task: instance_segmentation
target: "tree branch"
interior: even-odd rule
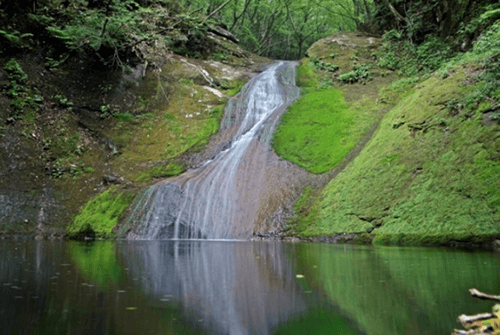
[[[233,0],[227,0],[227,1],[217,8],[205,18],[202,22],[203,23],[204,23],[210,18],[222,9]]]
[[[496,296],[483,293],[474,288],[473,288],[469,290],[470,294],[474,297],[485,300],[489,300],[500,301],[500,296]]]

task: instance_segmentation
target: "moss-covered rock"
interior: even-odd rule
[[[316,220],[303,235],[325,235],[339,233],[357,233],[372,232],[375,236],[374,243],[449,244],[465,242],[480,243],[500,237],[500,218],[499,214],[500,185],[497,177],[500,172],[500,164],[498,160],[499,125],[484,126],[481,108],[456,114],[446,107],[446,103],[464,95],[475,88],[467,85],[467,70],[462,68],[446,79],[433,77],[416,85],[383,120],[375,136],[353,163],[323,190]]]
[[[131,203],[134,197],[134,193],[110,188],[92,199],[85,205],[81,211],[73,220],[66,230],[67,235],[71,238],[83,238],[87,237],[94,238],[111,238],[115,235],[114,230],[118,223],[121,216]]]

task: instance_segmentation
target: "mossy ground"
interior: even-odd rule
[[[492,38],[484,37],[472,51],[456,59],[431,76],[403,78],[382,89],[375,103],[388,110],[395,106],[382,120],[376,133],[356,159],[322,190],[306,189],[294,208],[296,213],[287,229],[288,233],[309,237],[348,234],[372,237],[374,243],[428,245],[485,245],[500,236],[500,182],[498,178],[500,171],[500,127],[496,117],[498,90],[498,81],[493,80],[498,74],[495,57],[498,53],[498,41],[493,33]],[[352,101],[360,94],[350,85],[343,85],[346,100]],[[314,45],[311,54],[329,58],[319,45]],[[306,83],[314,83],[313,71],[303,71]],[[371,86],[372,82],[368,81],[365,86]]]
[[[348,168],[327,186],[321,194],[314,223],[301,233],[306,236],[373,232],[375,238],[374,243],[447,244],[458,242],[480,243],[500,235],[500,182],[497,178],[500,172],[500,130],[498,124],[487,126],[483,124],[483,112],[487,107],[462,112],[457,115],[447,107],[447,102],[466,95],[475,88],[464,84],[468,82],[467,70],[462,68],[446,79],[432,77],[416,85],[383,120],[376,134],[363,151]]]
[[[387,108],[387,102],[381,103],[377,100],[379,88],[386,85],[395,77],[391,74],[384,76],[379,75],[374,67],[369,76],[369,85],[365,81],[344,86],[339,78],[343,73],[351,71],[354,64],[373,67],[374,61],[372,54],[378,44],[367,43],[367,38],[357,38],[349,33],[345,39],[353,38],[360,41],[362,47],[345,46],[344,39],[329,38],[316,42],[308,52],[309,58],[303,59],[297,69],[297,85],[303,89],[303,96],[289,108],[281,118],[273,139],[273,146],[278,155],[314,173],[324,173],[338,166],[363,137],[380,119]]]
[[[109,137],[113,139],[120,149],[120,154],[114,161],[115,171],[124,176],[129,180],[142,182],[157,178],[176,175],[184,172],[183,164],[178,162],[179,157],[188,152],[199,152],[207,145],[213,135],[218,132],[228,97],[237,93],[247,80],[243,78],[230,81],[222,78],[217,94],[194,67],[204,65],[194,60],[189,60],[190,65],[181,59],[176,58],[164,66],[160,73],[148,73],[138,93],[137,111],[133,114],[120,114],[116,118],[116,124],[106,132]],[[210,69],[211,73],[215,78],[220,75],[215,67]]]
[[[189,161],[189,153],[202,151],[219,128],[228,97],[237,94],[248,78],[247,72],[259,70],[269,60],[246,53],[232,43],[219,40],[219,60],[215,55],[207,60],[194,59],[168,54],[163,55],[165,61],[161,68],[143,67],[113,71],[99,67],[87,59],[82,59],[77,55],[66,58],[55,66],[45,63],[39,56],[30,54],[6,59],[0,58],[0,139],[11,144],[0,151],[0,171],[9,171],[5,178],[0,175],[0,182],[8,203],[11,198],[21,206],[34,206],[33,210],[18,213],[15,217],[0,221],[0,234],[41,234],[47,236],[62,236],[68,224],[89,200],[109,187],[106,183],[107,176],[118,177],[118,182],[127,184],[133,191],[164,178],[180,174],[187,168],[183,159]],[[40,195],[39,204],[32,205],[32,193],[50,194],[49,198]],[[19,77],[14,86],[9,84],[10,75]],[[14,171],[10,168],[13,164],[19,168]],[[17,199],[18,194],[29,194]]]
[[[341,89],[325,89],[313,90],[307,86],[308,92],[289,108],[280,120],[280,124],[273,136],[273,145],[278,155],[314,173],[323,173],[331,170],[337,166],[376,122],[380,117],[379,108],[372,99],[366,98],[360,101],[347,103]],[[314,79],[302,78],[301,73],[307,72],[299,69],[299,82],[314,82]]]

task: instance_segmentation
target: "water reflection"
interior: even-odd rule
[[[500,263],[498,254],[489,252],[468,252],[435,248],[407,248],[389,247],[341,246],[313,244],[297,246],[295,256],[299,269],[308,275],[310,285],[326,294],[331,302],[340,306],[342,310],[355,319],[367,334],[446,334],[458,327],[456,320],[458,315],[463,313],[472,314],[490,311],[492,306],[490,302],[474,300],[468,293],[468,288],[477,287],[487,292],[500,292]],[[311,262],[317,267],[310,267]]]
[[[184,317],[192,323],[197,321],[203,323],[205,331],[215,334],[268,334],[284,320],[306,311],[307,305],[302,290],[293,279],[295,275],[293,267],[286,257],[283,244],[269,243],[217,242],[188,242],[180,241],[167,243],[158,241],[154,242],[133,243],[120,245],[119,252],[133,276],[139,278],[139,284],[146,294],[157,299],[168,297],[181,303]]]
[[[500,290],[499,254],[486,252],[469,252],[422,248],[389,248],[308,244],[283,244],[277,243],[184,241],[130,242],[96,242],[92,243],[35,241],[11,242],[0,242],[0,334],[306,334],[447,334],[456,326],[456,316],[462,313],[473,314],[490,310],[492,303],[472,299],[466,290],[474,286],[483,291],[498,294]]]

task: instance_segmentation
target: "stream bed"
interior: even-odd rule
[[[0,334],[7,334],[450,334],[458,325],[455,320],[460,313],[471,314],[490,311],[493,303],[471,298],[467,290],[473,286],[481,291],[496,294],[500,293],[500,255],[492,252],[452,250],[440,248],[415,248],[267,242],[229,241],[116,241],[89,242],[57,241],[0,241]]]

